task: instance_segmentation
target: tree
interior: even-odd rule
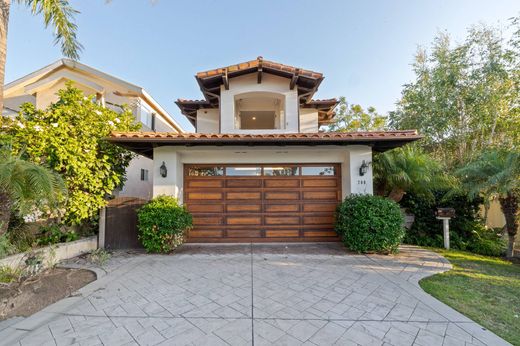
[[[134,123],[134,117],[128,109],[124,109],[121,114],[97,104],[92,97],[85,97],[82,91],[74,87],[69,83],[66,89],[58,91],[59,100],[44,110],[38,110],[31,104],[25,104],[10,131],[13,136],[15,149],[25,148],[25,153],[32,162],[45,164],[63,177],[69,192],[64,219],[68,224],[79,224],[97,215],[98,209],[106,204],[106,197],[112,194],[113,190],[124,183],[126,169],[133,156],[132,152],[105,141],[111,131],[137,131],[141,126]]]
[[[66,189],[60,176],[54,172],[42,166],[23,160],[20,155],[15,156],[7,146],[0,149],[0,236],[4,234],[7,230],[11,214],[14,211],[22,215],[36,207],[46,205],[55,207],[58,200],[66,194]]]
[[[418,50],[413,67],[416,76],[413,82],[406,84],[396,110],[390,113],[390,125],[394,128],[415,128],[426,137],[423,143],[427,150],[449,166],[453,167],[466,161],[485,147],[500,145],[511,148],[520,143],[515,143],[517,127],[520,123],[519,113],[517,107],[519,100],[518,83],[515,79],[515,64],[520,62],[511,51],[516,49],[504,39],[498,30],[483,25],[470,29],[466,41],[461,44],[453,46],[449,36],[443,32],[436,37],[429,54],[425,49]]]
[[[468,195],[472,198],[481,196],[487,199],[497,198],[499,202],[506,221],[506,229],[509,239],[509,244],[507,252],[507,257],[512,257],[515,243],[515,239],[520,223],[520,152],[495,149],[484,151],[466,165],[458,170],[456,174],[461,177],[464,188],[468,191]]]
[[[50,26],[54,29],[55,43],[61,45],[61,50],[64,55],[73,59],[78,59],[82,46],[77,40],[76,33],[77,27],[73,20],[73,16],[78,12],[71,7],[68,0],[14,0],[17,2],[28,7],[33,15],[42,15],[44,22],[46,28]],[[9,15],[11,4],[11,0],[0,0],[0,112],[3,108],[3,90],[5,75],[5,68],[7,49],[7,39]]]
[[[407,192],[412,192],[416,195],[430,199],[434,199],[433,191],[451,184],[450,178],[444,174],[442,165],[416,146],[409,145],[404,147],[392,150],[375,156],[373,165],[374,171],[374,178],[378,193],[386,195],[396,202],[400,202]]]
[[[371,131],[384,130],[386,127],[386,117],[378,114],[374,107],[370,107],[365,111],[360,105],[354,104],[349,105],[344,97],[340,97],[335,118],[335,122],[328,127],[328,131],[342,132],[365,131]]]

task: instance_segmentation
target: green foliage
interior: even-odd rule
[[[467,250],[477,254],[488,256],[493,256],[498,257],[504,255],[506,247],[506,243],[502,238],[500,233],[494,230],[490,229],[489,230],[482,227],[482,228],[475,230],[473,236],[469,242],[467,248]]]
[[[16,281],[20,278],[22,274],[22,270],[20,269],[14,269],[8,266],[3,266],[1,267],[0,268],[0,283],[10,283]]]
[[[520,145],[518,131],[520,123],[520,113],[517,106],[520,100],[518,90],[519,81],[520,46],[511,45],[501,30],[480,25],[470,29],[465,42],[453,46],[449,34],[441,33],[435,39],[429,53],[424,49],[418,50],[413,67],[416,76],[414,81],[405,86],[396,111],[390,114],[390,125],[394,128],[414,128],[427,137],[423,140],[424,146],[443,162],[452,167],[465,161],[481,149],[496,145],[511,147]]]
[[[10,229],[7,233],[10,241],[16,248],[18,252],[24,252],[30,250],[36,242],[36,239],[34,235],[26,225],[22,224]]]
[[[138,212],[138,222],[139,238],[147,252],[166,253],[170,252],[183,243],[186,231],[192,227],[192,217],[185,207],[178,204],[178,202],[175,198],[168,196],[159,196],[146,203]]]
[[[7,234],[2,234],[4,235],[0,235],[0,258],[3,258],[13,254],[17,252],[17,249],[15,245],[11,243],[11,242]]]
[[[96,264],[102,267],[107,263],[111,256],[111,254],[107,251],[101,248],[98,248],[90,253],[89,256],[89,260],[95,264]]]
[[[392,150],[376,155],[373,162],[375,186],[378,194],[388,196],[395,201],[399,202],[405,193],[411,193],[422,196],[428,199],[433,199],[433,190],[449,186],[452,184],[451,179],[443,172],[443,168],[441,164],[417,146],[410,145]]]
[[[36,110],[32,104],[25,104],[17,121],[17,126],[11,126],[10,131],[14,138],[14,144],[18,150],[25,149],[25,154],[32,162],[45,164],[60,174],[64,179],[69,192],[64,219],[67,223],[77,225],[96,216],[99,208],[106,204],[105,198],[124,182],[125,170],[133,156],[131,152],[108,142],[104,139],[113,131],[137,131],[141,126],[134,123],[133,115],[127,108],[121,114],[95,103],[92,97],[85,97],[82,91],[74,87],[69,83],[66,89],[58,91],[59,99],[45,110]]]
[[[398,204],[388,199],[379,196],[363,195],[353,195],[346,198],[337,208],[335,229],[349,249],[359,252],[381,252],[385,253],[396,252],[400,243],[404,236],[404,220]]]
[[[56,224],[46,226],[42,226],[39,233],[36,238],[37,245],[48,245],[60,243],[65,242],[70,242],[79,239],[78,234],[74,231],[63,232],[60,226]]]
[[[386,117],[377,113],[376,109],[374,107],[370,107],[365,111],[360,105],[354,104],[349,105],[344,97],[340,97],[338,106],[337,106],[336,111],[335,122],[328,127],[328,131],[341,132],[371,131],[386,130]]]
[[[46,207],[56,208],[58,199],[63,198],[66,194],[66,189],[60,176],[54,172],[38,164],[24,160],[18,155],[13,155],[12,150],[7,146],[3,146],[0,151],[0,234],[4,234],[7,229],[12,211],[16,212],[20,215]]]

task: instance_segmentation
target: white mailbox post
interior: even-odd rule
[[[455,210],[452,208],[438,208],[436,214],[436,218],[443,221],[443,230],[444,248],[449,250],[450,246],[449,223],[450,219],[455,216]]]

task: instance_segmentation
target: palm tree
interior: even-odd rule
[[[409,192],[429,198],[433,198],[433,191],[449,186],[451,183],[450,179],[443,173],[442,165],[417,147],[409,145],[409,146],[396,149],[377,155],[374,159],[374,175],[376,188],[379,194],[385,195],[396,202],[400,202],[406,193]]]
[[[14,210],[22,214],[37,206],[47,205],[54,206],[61,196],[65,196],[66,190],[63,181],[59,175],[48,169],[33,163],[21,159],[20,156],[14,156],[9,148],[2,148],[0,151],[0,236],[6,232],[11,214]]]
[[[456,174],[461,177],[464,186],[467,190],[470,197],[474,197],[481,196],[488,200],[496,198],[499,202],[506,221],[506,229],[509,239],[509,243],[507,251],[507,257],[513,257],[514,251],[515,239],[520,223],[520,152],[516,151],[494,150],[489,150],[483,152],[465,166],[457,171]]]
[[[42,15],[44,20],[45,27],[52,26],[54,30],[55,42],[61,44],[61,50],[64,55],[73,59],[78,59],[82,47],[76,37],[77,26],[73,21],[73,16],[78,12],[69,5],[69,0],[13,0],[19,3],[27,6],[33,15]],[[0,113],[3,108],[3,88],[4,84],[7,47],[7,40],[8,24],[11,0],[0,0]]]

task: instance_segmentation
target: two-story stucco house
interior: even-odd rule
[[[312,100],[324,76],[320,73],[259,59],[222,68],[197,73],[196,79],[204,96],[203,100],[178,100],[177,105],[195,126],[197,133],[113,133],[110,140],[154,159],[153,195],[173,195],[183,202],[194,216],[194,227],[189,233],[189,242],[229,242],[338,241],[333,225],[335,209],[339,201],[349,194],[372,194],[372,152],[390,149],[421,138],[414,131],[348,133],[333,133],[319,132],[320,125],[333,121],[336,99]]]
[[[141,122],[143,131],[183,133],[182,129],[160,105],[142,88],[78,62],[67,59],[61,59],[53,63],[5,85],[4,92],[4,104],[3,115],[12,116],[18,114],[21,104],[28,102],[33,104],[39,109],[43,109],[58,99],[57,92],[61,89],[65,89],[67,81],[72,81],[74,86],[82,90],[87,96],[94,95],[101,104],[118,112],[122,111],[122,104],[130,107],[137,121]],[[131,161],[126,174],[127,180],[121,190],[113,192],[117,195],[137,197],[147,199],[152,196],[153,178],[152,172],[153,164],[151,159],[139,155]]]

